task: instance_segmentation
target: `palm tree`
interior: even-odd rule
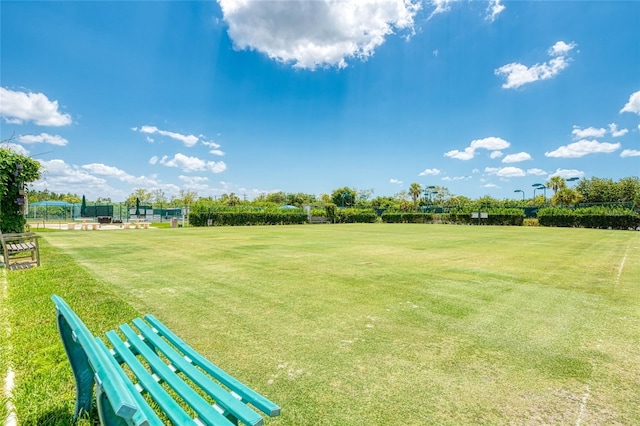
[[[416,183],[412,183],[410,186],[409,190],[409,194],[411,195],[414,205],[415,206],[417,207],[417,203],[418,199],[422,193],[424,191],[423,190],[420,184]]]
[[[546,184],[546,188],[548,188],[553,189],[554,193],[555,194],[558,190],[563,189],[566,187],[566,183],[565,179],[560,176],[552,176]]]

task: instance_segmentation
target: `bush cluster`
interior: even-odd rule
[[[538,211],[538,220],[541,226],[568,227],[578,227],[602,229],[617,229],[621,230],[636,229],[640,229],[640,215],[636,212],[630,209],[605,207],[590,207],[574,209],[545,208]]]
[[[199,211],[189,213],[189,223],[193,226],[235,226],[258,225],[283,225],[302,224],[307,221],[307,214],[301,210],[295,210],[291,211],[283,210],[263,210],[261,211]]]

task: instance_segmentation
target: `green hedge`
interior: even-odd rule
[[[524,221],[524,211],[521,209],[497,209],[495,210],[487,210],[488,218],[479,220],[471,217],[472,212],[464,210],[441,214],[409,212],[386,212],[382,214],[382,220],[386,223],[433,223],[437,222],[442,223],[495,225],[521,226]]]
[[[388,223],[433,223],[434,217],[433,213],[402,212],[384,212],[381,216],[383,222]]]
[[[218,211],[208,212],[204,211],[198,212],[193,212],[189,214],[189,223],[193,226],[235,226],[258,225],[283,225],[302,224],[307,222],[307,215],[304,211],[298,210],[293,211],[279,210],[264,210],[262,211]]]
[[[334,223],[375,223],[378,217],[373,210],[367,209],[362,209],[350,208],[348,209],[341,209],[336,211],[334,217],[333,216]]]
[[[540,210],[537,215],[539,223],[543,226],[566,227],[578,227],[602,229],[618,229],[622,230],[635,229],[640,229],[640,215],[636,212],[632,210],[623,208],[597,207],[590,207],[586,208],[571,209],[555,208],[545,208]]]

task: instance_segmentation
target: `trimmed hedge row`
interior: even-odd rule
[[[443,214],[408,212],[386,212],[382,214],[382,220],[386,223],[425,223],[423,224],[438,222],[443,223],[466,224],[500,225],[505,226],[522,226],[524,219],[524,212],[520,209],[502,209],[498,211],[488,211],[488,218],[484,219],[472,218],[471,213],[473,212],[462,211]]]
[[[378,217],[375,212],[369,209],[357,209],[352,208],[348,209],[341,209],[335,212],[333,219],[334,223],[375,223]]]
[[[433,223],[434,217],[432,213],[404,212],[384,212],[381,216],[382,221],[386,223]],[[441,216],[449,216],[447,215],[438,215]]]
[[[189,214],[189,223],[193,226],[234,226],[257,225],[283,225],[302,224],[307,222],[307,213],[300,211],[294,211],[278,210],[276,211],[226,211],[204,212],[193,212]]]
[[[632,210],[628,209],[614,209],[602,207],[592,207],[588,208],[578,209],[545,208],[538,211],[538,220],[541,226],[566,227],[577,227],[601,229],[616,229],[621,230],[636,229],[640,229],[640,215]]]

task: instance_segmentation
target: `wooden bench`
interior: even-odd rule
[[[0,234],[0,242],[2,246],[3,256],[3,261],[6,268],[11,270],[24,269],[34,266],[40,266],[40,261],[38,239],[41,237],[33,233],[25,233]]]
[[[90,412],[93,404],[93,388],[96,387],[96,404],[101,425],[162,425],[170,423],[177,425],[230,425],[234,424],[261,425],[264,420],[258,410],[271,417],[279,416],[281,408],[225,372],[192,349],[152,315],[146,315],[143,320],[139,318],[132,320],[134,328],[127,324],[119,326],[119,333],[113,330],[105,333],[113,349],[108,349],[102,339],[93,336],[82,321],[61,297],[54,295],[52,299],[56,306],[58,329],[76,380],[76,404],[74,419],[82,412]]]
[[[309,221],[310,224],[327,223],[331,223],[331,221],[329,218],[321,216],[310,216]]]

